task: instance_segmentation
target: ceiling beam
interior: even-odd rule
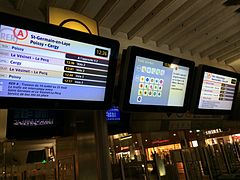
[[[48,16],[49,12],[48,14],[49,8],[50,6],[54,6],[56,4],[56,0],[41,0],[39,7],[39,9],[42,13],[44,17],[46,22],[48,21]]]
[[[15,5],[16,10],[21,10],[24,4],[24,0],[17,0],[16,3],[16,7]]]
[[[239,48],[240,44],[240,40],[239,40],[235,42],[234,43],[222,48],[223,49],[220,49],[210,55],[209,54],[209,59],[212,60],[222,56],[223,55],[236,49]]]
[[[144,0],[137,0],[127,11],[112,27],[111,30],[111,32],[114,36],[119,30],[119,29],[124,22],[135,12],[136,12],[141,5],[146,1]]]
[[[10,0],[10,1],[13,5],[16,10],[19,11],[22,9],[24,2],[24,0]]]
[[[227,21],[228,22],[223,23],[217,27],[214,28],[207,32],[201,34],[200,36],[196,37],[196,39],[190,43],[189,43],[181,47],[185,50],[190,50],[194,53],[200,52],[204,50],[204,46],[207,44],[209,46],[226,38],[237,32],[240,25],[239,20],[239,19],[236,14],[235,16]]]
[[[218,29],[218,25],[219,26],[228,21],[236,14],[232,12],[234,12],[237,8],[236,7],[232,7],[226,8],[221,4],[217,5],[219,6],[215,6],[215,8],[207,13],[208,15],[200,19],[194,24],[182,33],[180,37],[169,43],[172,50],[173,49],[178,47],[182,47],[186,46],[190,42],[194,41],[202,36],[203,36],[214,30]]]
[[[71,10],[77,12],[77,13],[81,13],[85,8],[87,5],[89,1],[87,0],[75,0],[72,6],[71,5]]]
[[[94,20],[96,20],[100,25],[104,19],[111,11],[119,2],[121,0],[107,0],[107,1],[96,15],[94,18]]]
[[[220,62],[225,61],[225,60],[234,56],[238,54],[240,54],[240,47],[238,48],[223,55],[217,58],[217,61]]]
[[[225,60],[226,65],[227,64],[230,64],[236,61],[239,61],[240,59],[240,54],[239,54],[235,56]]]
[[[161,11],[165,8],[169,6],[172,2],[177,1],[175,0],[164,0],[162,1],[149,13],[136,25],[127,33],[128,39],[132,39],[145,25],[148,22],[153,18]]]
[[[196,46],[194,47],[191,47],[191,50],[193,54],[201,52],[214,44],[215,44],[231,36],[240,30],[240,25],[239,16],[236,15],[234,21],[233,19],[226,23],[225,23],[218,27],[220,29],[217,29],[210,34],[210,33],[206,36],[200,37],[202,38],[197,40],[201,42]]]
[[[212,25],[216,24],[220,24],[220,20],[216,18],[216,14],[217,16],[221,14],[223,9],[224,9],[220,3],[219,5],[219,1],[211,1],[211,2],[207,4],[193,15],[185,22],[182,25],[182,27],[178,26],[178,32],[174,33],[173,34],[169,40],[167,41],[170,46],[170,50],[171,49],[177,48],[183,46],[188,43],[188,42],[193,40],[202,33],[205,29],[209,28],[210,24]],[[207,11],[207,15],[206,17],[206,13]]]
[[[164,20],[158,24],[153,28],[146,34],[143,36],[143,40],[145,43],[149,41],[153,35],[154,36],[162,27],[164,27],[175,20],[175,19],[180,18],[181,14],[185,11],[197,1],[195,0],[188,0],[175,11]]]
[[[228,46],[232,44],[240,39],[240,32],[238,32],[229,37],[216,44],[215,44],[207,49],[201,52],[200,55],[201,57],[205,57],[210,55],[219,50],[219,49],[223,49],[223,48]]]
[[[157,45],[159,46],[163,44],[170,39],[178,39],[179,35],[183,31],[189,27],[195,22],[199,20],[203,16],[205,16],[205,12],[207,12],[212,9],[214,8],[212,7],[217,5],[217,4],[215,0],[211,0],[213,1],[200,1],[189,8],[190,10],[190,12],[185,11],[185,18],[181,18],[182,21],[177,21],[176,23],[172,23],[176,25],[170,29],[169,26],[165,26],[164,28],[166,29],[167,27],[167,31],[163,32],[161,29],[158,33],[159,35],[157,41]]]

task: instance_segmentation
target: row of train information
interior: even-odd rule
[[[2,25],[1,24],[0,29],[1,34],[0,39],[0,96],[7,97],[34,98],[60,99],[77,100],[93,100],[104,101],[104,97],[105,93],[110,54],[110,48],[103,47],[71,40],[30,31]]]

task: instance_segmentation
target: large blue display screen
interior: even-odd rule
[[[107,78],[111,49],[106,47],[98,46],[81,42],[31,31],[3,25],[0,25],[0,97],[33,98],[72,100],[95,101],[104,101],[105,95]]]

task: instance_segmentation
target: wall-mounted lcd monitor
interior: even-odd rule
[[[62,111],[44,110],[37,110],[15,109],[10,109],[9,111],[8,109],[7,128],[7,138],[10,139],[36,139],[49,138],[55,136],[62,136],[64,133],[64,114]]]
[[[94,109],[105,109],[110,106],[113,90],[115,73],[119,44],[117,41],[72,30],[65,28],[39,22],[1,13],[0,18],[0,107],[9,108],[27,107],[30,108],[56,108],[77,109],[81,108]]]
[[[195,86],[194,96],[193,94],[192,111],[195,113],[207,113],[211,114],[215,113],[219,114],[220,113],[231,113],[238,89],[239,79],[239,75],[236,73],[216,68],[205,65],[199,65],[196,72]]]
[[[120,110],[118,106],[112,106],[111,108],[106,111],[106,120],[109,121],[120,121],[120,117],[121,119],[120,114]]]
[[[132,46],[127,49],[126,58],[124,66],[123,78],[122,82],[124,82],[122,89],[123,89],[121,97],[122,102],[120,103],[123,110],[132,111],[142,111],[183,112],[187,110],[188,102],[188,95],[190,91],[190,85],[192,77],[194,66],[194,62],[182,59],[164,54],[137,47]]]

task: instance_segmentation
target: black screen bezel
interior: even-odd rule
[[[238,90],[239,82],[239,74],[237,73],[225,70],[210,66],[201,64],[197,67],[196,74],[195,85],[195,89],[192,102],[192,106],[191,110],[193,113],[200,114],[216,114],[214,115],[221,114],[231,114],[232,111],[234,107],[234,102],[236,98]],[[231,110],[212,109],[201,109],[197,106],[199,105],[201,91],[203,83],[204,73],[207,72],[214,73],[216,74],[230,77],[238,79],[237,80],[237,82],[234,95],[232,106]]]
[[[0,25],[10,26],[28,30],[40,33],[51,35],[76,41],[104,47],[111,48],[111,52],[110,56],[108,73],[104,101],[96,101],[74,100],[48,99],[25,98],[7,97],[0,97],[0,108],[30,108],[65,109],[106,109],[110,107],[112,98],[115,76],[117,62],[117,58],[119,49],[119,42],[115,40],[110,39],[73,30],[66,28],[40,22],[24,18],[3,13],[0,13]]]
[[[175,57],[157,52],[138,47],[134,46],[130,46],[127,50],[125,62],[124,67],[123,65],[124,71],[123,73],[124,79],[121,81],[125,83],[122,89],[122,101],[120,104],[120,106],[123,110],[128,111],[133,111],[138,112],[136,111],[145,112],[185,112],[188,110],[189,96],[190,89],[192,81],[191,81],[195,64],[193,61],[191,61]],[[129,102],[133,76],[136,57],[137,56],[139,56],[168,63],[172,63],[184,66],[189,67],[189,72],[184,103],[182,107],[176,106],[171,106],[149,105],[142,105],[130,104]]]

